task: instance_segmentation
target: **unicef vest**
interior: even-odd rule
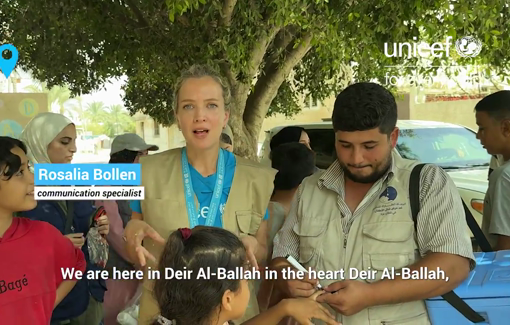
[[[299,252],[299,262],[307,268],[311,267],[318,271],[344,271],[344,279],[355,279],[363,275],[368,283],[379,281],[386,270],[397,269],[411,265],[420,258],[414,232],[414,225],[411,214],[408,196],[408,184],[411,171],[416,162],[403,159],[394,155],[395,173],[386,186],[382,185],[378,193],[373,195],[372,201],[368,203],[362,215],[357,216],[351,225],[348,234],[344,234],[340,212],[336,201],[341,199],[337,193],[327,189],[320,189],[318,183],[322,173],[315,174],[303,182],[303,191],[298,209],[299,222],[294,226],[294,232],[300,237]],[[430,325],[424,301],[371,307],[351,316],[344,316],[325,305],[342,325],[375,325],[388,324],[411,325]],[[328,285],[339,280],[321,280],[322,285]],[[314,321],[314,324],[325,324],[321,321]]]
[[[189,227],[189,222],[185,202],[183,179],[181,169],[181,147],[141,158],[142,184],[145,188],[145,199],[141,204],[143,219],[164,238],[168,238],[170,234],[178,228]],[[255,235],[258,230],[266,211],[273,189],[273,182],[276,171],[246,159],[236,156],[236,169],[232,185],[222,218],[224,228],[238,235],[245,234]],[[152,295],[153,281],[146,278],[143,284],[143,293],[140,301],[139,324],[147,324],[159,315],[159,309]],[[258,308],[256,293],[252,290],[248,309],[242,319],[235,323],[238,324],[258,314]],[[159,260],[163,247],[155,243],[149,238],[145,238],[144,247]],[[157,269],[157,264],[148,261],[148,268]]]

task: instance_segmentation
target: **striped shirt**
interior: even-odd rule
[[[453,181],[445,171],[436,165],[426,164],[422,170],[420,177],[420,208],[417,225],[417,243],[422,257],[431,252],[452,254],[462,256],[470,259],[471,269],[475,267],[475,263],[470,236],[460,195]],[[361,217],[366,207],[374,196],[379,196],[395,173],[394,157],[388,172],[378,180],[366,195],[354,213],[351,212],[344,200],[345,196],[344,183],[344,173],[337,160],[322,175],[317,184],[303,183],[299,188],[293,200],[289,214],[281,229],[275,237],[274,242],[273,258],[289,256],[299,259],[299,237],[292,229],[298,221],[297,208],[301,201],[306,205],[307,198],[302,196],[302,186],[317,186],[323,191],[331,190],[338,194],[339,200],[337,206],[344,217],[341,222],[345,233],[349,231],[351,225],[355,219]]]

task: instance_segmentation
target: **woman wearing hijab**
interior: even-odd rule
[[[310,141],[309,137],[304,128],[297,126],[289,126],[282,129],[272,137],[270,143],[270,147],[271,151],[280,145],[287,143],[298,142],[303,144],[311,150]]]
[[[270,152],[270,159],[272,156],[272,151],[279,146],[283,144],[292,143],[301,143],[306,146],[310,150],[312,150],[310,143],[310,139],[308,135],[303,127],[295,126],[289,126],[282,129],[271,138],[270,145],[271,154]],[[314,171],[315,173],[321,170],[315,166]]]
[[[29,160],[35,163],[70,163],[76,150],[76,128],[72,121],[60,114],[47,112],[38,114],[31,120],[21,134],[21,139],[27,146]],[[77,247],[81,248],[87,261],[87,270],[99,270],[98,266],[91,264],[85,238],[91,226],[93,214],[96,210],[92,201],[73,201],[72,206],[66,201],[45,201],[39,200],[35,209],[20,214],[33,220],[45,221],[53,225]],[[92,325],[99,324],[103,317],[102,302],[106,288],[104,280],[88,280],[84,277],[54,310],[51,324]],[[108,217],[104,216],[99,220],[98,231],[103,235],[108,235],[109,226]],[[66,224],[70,225],[70,229],[66,229]]]
[[[198,225],[221,227],[232,232],[240,237],[246,248],[252,267],[257,267],[259,263],[265,264],[267,253],[267,220],[269,216],[267,208],[272,191],[275,170],[264,167],[258,163],[239,157],[220,147],[220,136],[228,121],[231,102],[230,91],[227,84],[219,74],[210,68],[201,66],[194,66],[183,73],[176,85],[173,107],[178,125],[186,141],[186,147],[170,150],[141,158],[142,184],[145,188],[145,200],[132,202],[133,215],[125,230],[125,234],[128,250],[141,265],[146,265],[153,270],[157,268],[157,262],[164,247],[165,238],[178,228],[193,228]],[[146,324],[155,319],[160,312],[152,293],[153,281],[145,279],[143,286],[143,291],[140,302],[139,324]],[[258,306],[255,292],[251,292],[249,308],[238,324],[258,314]]]

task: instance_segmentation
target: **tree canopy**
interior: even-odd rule
[[[384,83],[386,74],[401,75],[415,70],[418,58],[387,57],[384,52],[384,43],[417,42],[444,42],[447,35],[454,37],[449,57],[436,58],[418,73],[428,73],[445,64],[487,64],[499,73],[505,73],[510,58],[505,51],[509,46],[509,9],[503,0],[476,1],[432,0],[334,0],[126,0],[58,1],[11,0],[0,2],[0,40],[15,45],[20,53],[19,65],[50,86],[66,84],[74,94],[87,93],[100,88],[110,78],[125,75],[129,78],[125,88],[125,105],[132,114],[140,110],[166,126],[174,121],[171,108],[173,84],[183,69],[194,63],[207,63],[215,66],[224,74],[232,88],[234,104],[230,122],[236,141],[236,153],[250,157],[254,155],[258,136],[264,117],[276,113],[291,115],[299,110],[299,95],[307,93],[320,100],[339,92],[345,86],[351,69],[357,81],[376,79]],[[468,34],[483,41],[482,52],[475,58],[464,58],[455,54],[455,40]]]

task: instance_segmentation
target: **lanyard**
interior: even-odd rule
[[[191,229],[198,225],[198,220],[199,214],[197,213],[194,198],[195,194],[193,188],[187,156],[186,152],[186,148],[183,148],[182,153],[182,170],[185,194],[186,204],[190,226]],[[220,149],[217,164],[217,177],[206,220],[206,226],[213,226],[219,208],[223,187],[225,169],[223,149]]]

